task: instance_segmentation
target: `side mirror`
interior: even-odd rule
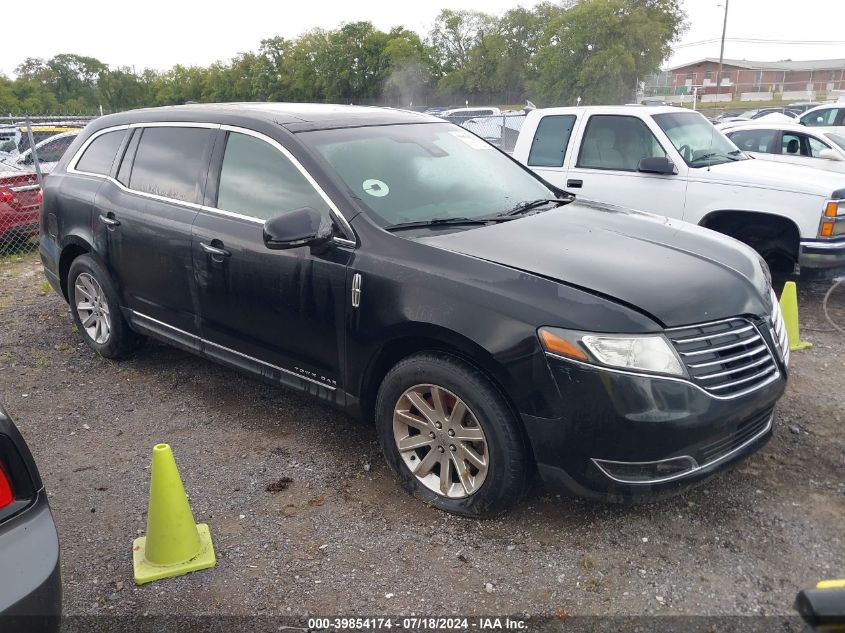
[[[638,164],[638,172],[668,175],[672,175],[677,174],[677,170],[673,162],[668,157],[647,157],[641,159]]]
[[[305,246],[318,247],[326,244],[332,239],[332,225],[331,220],[314,209],[309,207],[304,207],[267,220],[264,225],[263,236],[265,245],[268,249],[277,250],[291,249]]]
[[[818,155],[818,158],[836,161],[842,160],[841,156],[834,150],[829,148],[827,148],[820,151]]]

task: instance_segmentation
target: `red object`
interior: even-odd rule
[[[39,189],[38,188],[36,196],[38,204],[41,205],[43,202],[43,190]]]
[[[17,171],[0,172],[0,242],[11,239],[26,239],[38,233],[39,226],[40,190],[36,174]]]
[[[14,497],[9,480],[8,479],[5,472],[1,466],[0,469],[0,508],[6,507],[14,501]]]

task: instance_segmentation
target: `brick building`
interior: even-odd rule
[[[782,94],[785,99],[813,99],[831,92],[845,90],[845,59],[765,62],[729,59],[723,59],[721,85],[717,90],[716,81],[719,65],[719,58],[706,58],[701,60],[669,68],[665,77],[667,92],[676,95],[691,94],[693,86],[698,86],[698,95],[719,95],[724,99],[729,94],[738,97],[741,93],[758,94]]]

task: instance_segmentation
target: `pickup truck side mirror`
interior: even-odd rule
[[[263,237],[266,248],[274,250],[282,250],[296,248],[303,246],[320,247],[330,242],[333,233],[331,220],[311,207],[303,207],[268,220],[264,224]]]
[[[843,160],[840,156],[835,150],[828,148],[819,151],[818,158],[836,161]]]
[[[638,172],[668,175],[672,175],[677,174],[677,170],[673,162],[668,157],[645,157],[640,160],[638,164]]]

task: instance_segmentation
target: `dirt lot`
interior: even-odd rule
[[[48,488],[62,546],[66,614],[151,613],[302,614],[551,614],[560,608],[571,614],[790,614],[795,592],[825,577],[845,577],[845,336],[831,331],[821,316],[821,299],[827,285],[800,286],[803,334],[815,347],[794,355],[789,388],[779,407],[775,437],[760,453],[708,484],[673,500],[645,506],[621,507],[556,497],[537,485],[518,509],[502,519],[481,521],[453,517],[424,506],[402,492],[380,456],[374,429],[281,388],[274,388],[178,350],[151,342],[132,359],[117,364],[94,356],[74,331],[66,304],[47,287],[35,256],[29,255],[0,261],[0,397],[30,444]],[[139,587],[132,583],[131,540],[144,531],[151,447],[160,441],[172,444],[197,520],[209,522],[219,558],[215,569]],[[839,323],[845,325],[845,288],[838,289],[830,304]],[[269,493],[266,486],[285,476],[293,480],[285,490]]]

